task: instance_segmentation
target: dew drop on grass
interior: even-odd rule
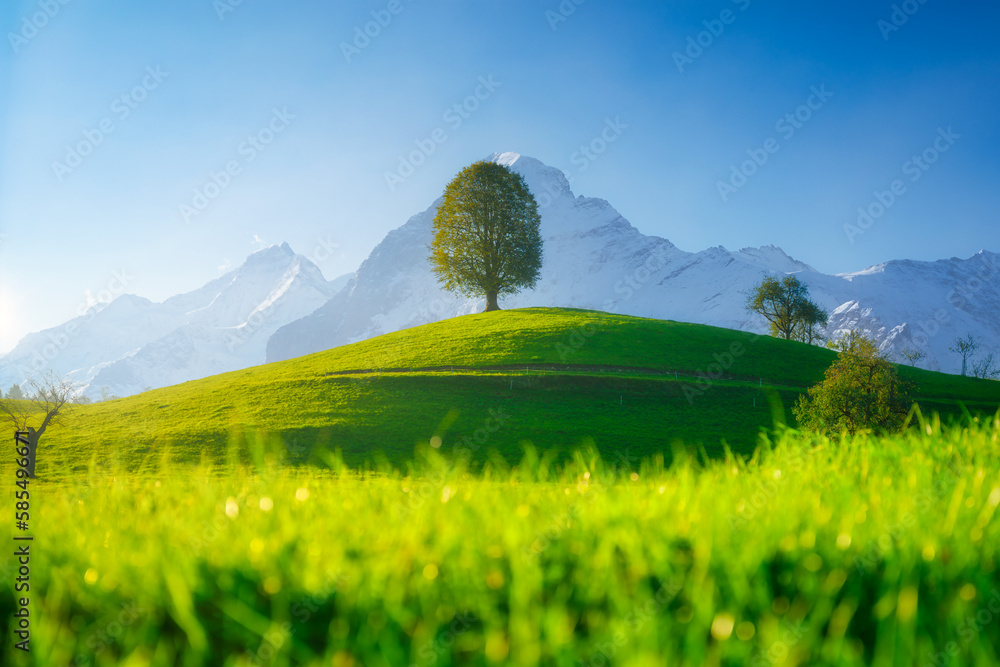
[[[307,488],[303,487],[296,490],[295,497],[299,502],[303,502],[309,498],[309,491]]]
[[[732,614],[726,612],[715,615],[711,628],[711,635],[718,641],[728,640],[732,633],[734,626],[734,618]]]
[[[439,572],[438,568],[435,564],[431,563],[426,565],[423,569],[423,576],[427,579],[432,581],[437,577]]]
[[[504,584],[504,576],[499,570],[491,570],[486,576],[486,582],[490,589],[497,590]]]
[[[753,637],[755,633],[755,626],[750,621],[743,621],[736,628],[736,634],[739,639],[743,641],[747,641]]]
[[[916,612],[918,600],[918,592],[916,587],[911,585],[904,588],[900,591],[897,602],[897,618],[902,622],[906,623],[913,619]]]
[[[273,575],[266,578],[263,583],[264,590],[270,595],[276,595],[281,589],[281,580],[276,576]]]
[[[98,579],[98,574],[96,570],[92,568],[90,568],[85,572],[84,579],[87,584],[92,585],[96,583]]]
[[[226,515],[231,519],[236,518],[239,512],[238,504],[235,498],[229,497],[231,498],[227,498],[225,510]]]
[[[273,500],[266,496],[261,498],[259,504],[261,510],[265,512],[269,512],[273,507]]]

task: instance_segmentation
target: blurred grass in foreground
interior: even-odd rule
[[[6,636],[0,659],[5,665],[360,665],[541,664],[568,665],[1000,665],[1000,575],[997,571],[1000,417],[947,428],[932,419],[896,437],[823,438],[788,431],[765,441],[749,461],[735,456],[700,462],[679,456],[668,469],[656,458],[637,463],[603,461],[587,450],[558,466],[529,449],[515,468],[496,457],[474,474],[430,448],[420,449],[409,469],[353,471],[328,454],[326,468],[281,466],[258,440],[254,466],[171,463],[168,458],[140,473],[96,468],[80,478],[32,482],[31,655],[12,648],[14,547],[0,557],[0,613]],[[0,534],[12,546],[14,469],[7,463],[0,470],[9,484]]]

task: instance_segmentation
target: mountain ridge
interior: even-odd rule
[[[554,306],[589,308],[625,314],[715,325],[761,333],[767,330],[766,322],[745,312],[745,292],[767,274],[797,274],[810,288],[812,297],[832,314],[825,335],[835,337],[851,326],[861,328],[876,336],[885,351],[896,354],[909,347],[927,348],[924,367],[934,370],[954,368],[947,344],[955,337],[970,332],[983,338],[988,345],[1000,348],[1000,323],[983,311],[970,316],[968,304],[947,303],[948,292],[975,278],[970,262],[982,256],[995,277],[1000,257],[984,249],[968,260],[956,258],[935,261],[891,260],[862,270],[831,275],[823,274],[772,244],[732,251],[720,246],[696,252],[682,251],[665,238],[642,234],[606,200],[575,195],[564,173],[535,159],[513,153],[495,153],[487,159],[513,168],[524,176],[540,207],[544,245],[542,275],[535,289],[501,300],[501,307]],[[433,277],[425,254],[438,201],[386,235],[360,267],[345,289],[314,313],[278,329],[267,344],[267,361],[285,359],[423,323],[482,310],[482,301],[457,297],[442,290]],[[883,283],[906,269],[916,274],[907,278],[922,283],[954,312],[940,313],[912,297],[911,285],[900,285],[895,306],[887,297]],[[999,280],[972,295],[976,300],[1000,306]],[[928,319],[940,322],[936,327],[927,324]]]
[[[951,339],[969,333],[980,336],[989,348],[1000,348],[1000,255],[984,249],[967,259],[953,258],[925,261],[894,259],[851,272],[824,275],[773,244],[731,251],[720,245],[697,252],[682,251],[667,239],[641,233],[605,199],[575,195],[566,174],[531,157],[497,152],[488,158],[515,169],[525,177],[540,206],[544,247],[542,274],[535,289],[501,300],[501,307],[558,306],[705,324],[762,333],[767,323],[745,311],[745,291],[766,275],[796,274],[810,289],[812,298],[830,313],[828,338],[857,327],[876,336],[884,350],[894,354],[910,348],[926,350],[925,369],[957,371],[957,358],[947,350]],[[483,300],[459,297],[440,289],[426,256],[439,199],[386,234],[356,271],[327,282],[318,267],[284,242],[251,253],[242,265],[196,289],[156,303],[134,294],[122,295],[56,327],[29,334],[0,359],[0,382],[5,388],[46,367],[79,381],[95,399],[101,387],[122,395],[262,363],[294,357],[417,325],[483,310]]]

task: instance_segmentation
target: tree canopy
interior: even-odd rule
[[[771,334],[777,337],[811,343],[822,338],[820,331],[828,322],[828,315],[823,309],[809,299],[808,287],[799,281],[796,276],[788,275],[781,279],[771,276],[767,276],[747,294],[746,310],[762,315],[769,322]]]
[[[433,271],[446,289],[470,297],[486,297],[486,311],[499,310],[498,297],[516,293],[524,288],[533,288],[539,276],[542,262],[542,244],[538,206],[523,177],[506,166],[483,160],[463,169],[446,187],[443,200],[434,219],[434,239],[428,247]]]

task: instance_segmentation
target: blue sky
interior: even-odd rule
[[[994,37],[1000,10],[994,3],[924,1],[812,3],[747,0],[684,2],[381,0],[373,2],[36,0],[2,3],[0,20],[0,351],[9,350],[23,334],[66,321],[89,303],[129,291],[157,301],[200,286],[260,247],[283,241],[315,261],[329,279],[354,270],[384,235],[430,204],[459,169],[496,151],[519,151],[567,171],[578,194],[606,198],[643,233],[664,236],[684,250],[775,244],[824,272],[854,271],[892,258],[935,259],[1000,249],[1000,137],[996,123],[1000,89],[1000,43]],[[413,173],[389,186],[385,176],[422,143],[426,149]],[[859,206],[879,215],[857,227]],[[618,128],[605,146],[600,139],[609,122]]]

